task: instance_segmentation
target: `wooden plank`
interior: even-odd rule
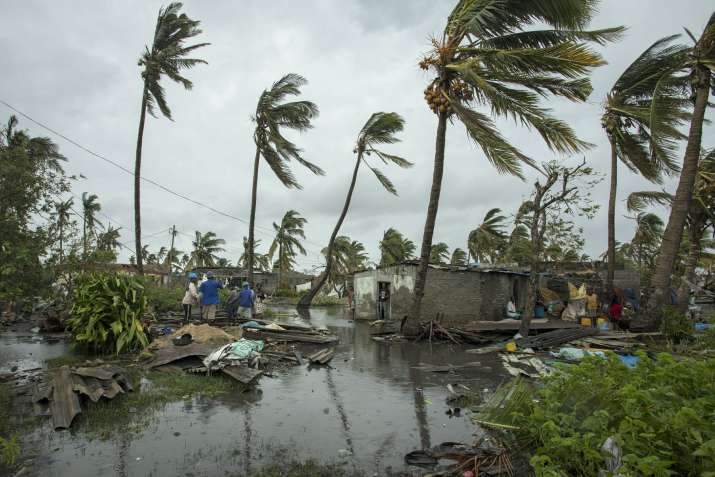
[[[503,320],[501,321],[480,321],[467,324],[461,327],[467,331],[503,331],[518,330],[521,325],[521,320]],[[563,321],[564,320],[532,320],[530,327],[531,330],[547,330],[573,328],[581,327],[579,323]]]
[[[227,366],[221,369],[227,375],[243,384],[249,384],[257,378],[263,374],[263,371],[256,369],[250,368],[243,366]]]
[[[302,353],[298,350],[294,350],[293,353],[297,361],[300,366],[304,365],[304,359],[303,361]]]
[[[327,344],[339,341],[336,335],[325,335],[317,333],[312,333],[308,334],[300,332],[265,330],[261,330],[246,328],[244,330],[245,337],[249,337],[252,339],[266,339],[276,341],[292,341],[319,344]]]
[[[52,397],[50,401],[50,410],[54,429],[65,429],[69,428],[73,420],[81,411],[79,399],[73,388],[72,375],[69,366],[63,366],[53,374],[53,390]]]

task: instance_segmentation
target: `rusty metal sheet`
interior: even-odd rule
[[[242,383],[243,384],[248,384],[264,373],[260,370],[246,367],[242,366],[227,366],[221,369],[225,374]]]
[[[214,347],[194,343],[184,346],[170,346],[161,349],[156,352],[153,359],[145,365],[150,369],[177,361],[191,356],[206,357],[214,350]]]
[[[73,420],[81,411],[79,398],[73,389],[73,382],[71,370],[68,366],[63,366],[53,374],[53,390],[50,402],[50,411],[52,414],[53,427],[56,429],[65,429],[69,428]]]
[[[78,376],[95,378],[101,380],[112,380],[117,374],[121,373],[121,369],[113,365],[105,364],[105,365],[90,367],[79,367],[72,370],[73,374],[80,375]]]

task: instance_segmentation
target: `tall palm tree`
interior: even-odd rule
[[[268,254],[254,253],[254,268],[260,271],[265,272],[271,270],[270,258]],[[243,236],[243,246],[244,250],[237,262],[238,267],[246,268],[248,261],[248,237]],[[259,239],[255,239],[254,244],[254,250],[258,250],[261,240]]]
[[[203,234],[195,230],[195,239],[192,241],[193,249],[190,260],[190,264],[195,267],[207,267],[214,266],[219,258],[218,254],[226,250],[220,246],[225,245],[225,240],[218,238],[215,233],[210,231]]]
[[[182,269],[180,257],[185,253],[175,247],[168,250],[164,259],[163,265],[170,271],[177,271]]]
[[[615,270],[615,208],[617,196],[618,160],[631,170],[640,174],[649,181],[660,183],[663,175],[675,172],[678,168],[673,156],[677,149],[677,140],[685,137],[676,129],[686,117],[685,100],[680,82],[674,75],[682,63],[685,47],[671,44],[679,35],[659,39],[643,52],[621,75],[607,94],[601,122],[609,140],[611,152],[610,191],[608,209],[608,244],[606,290],[612,290]]]
[[[709,100],[710,90],[715,80],[715,12],[710,17],[701,36],[697,40],[689,31],[688,34],[695,43],[689,52],[685,65],[689,71],[689,78],[692,89],[693,111],[681,173],[661,245],[652,281],[653,293],[649,301],[652,309],[663,309],[657,306],[664,304],[671,284],[671,276],[680,245],[686,220],[689,210],[701,151],[702,129]]]
[[[199,21],[192,20],[184,14],[179,14],[182,4],[177,2],[159,10],[151,49],[147,45],[139,61],[139,65],[142,69],[141,75],[143,84],[142,98],[135,159],[134,184],[135,233],[137,265],[138,273],[143,274],[141,235],[140,190],[142,147],[146,113],[156,117],[155,109],[158,107],[162,115],[171,120],[171,111],[166,101],[165,92],[159,80],[165,76],[189,90],[194,86],[191,81],[182,76],[182,70],[189,69],[198,64],[207,62],[201,59],[186,57],[193,51],[209,43],[200,43],[185,47],[185,42],[201,33],[198,27]]]
[[[87,192],[83,192],[82,197],[83,219],[83,233],[82,237],[83,251],[83,257],[85,261],[88,256],[88,232],[93,233],[96,226],[101,225],[96,218],[96,214],[101,210],[101,206],[98,201],[98,196],[95,194],[88,194]]]
[[[295,262],[294,258],[299,253],[305,256],[306,252],[300,241],[301,238],[306,239],[303,228],[307,221],[305,218],[301,217],[297,211],[293,210],[289,210],[284,215],[280,224],[273,223],[273,227],[276,233],[276,235],[269,249],[268,254],[271,258],[271,262],[277,251],[276,267],[278,270],[278,286],[281,287],[283,283],[282,279],[285,272],[291,269]]]
[[[111,252],[115,252],[122,245],[119,241],[120,235],[120,229],[109,225],[106,230],[102,233],[98,234],[97,241],[97,249],[103,251]]]
[[[64,232],[66,227],[70,220],[70,215],[74,204],[74,200],[71,196],[67,201],[55,201],[53,205],[57,224],[59,248],[59,265],[63,265],[64,253]]]
[[[450,257],[449,248],[447,244],[443,242],[439,242],[431,246],[430,259],[430,263],[435,264],[446,264]]]
[[[472,107],[488,105],[494,117],[511,117],[536,130],[550,149],[565,154],[581,151],[590,145],[580,140],[566,123],[553,117],[548,109],[540,106],[540,98],[551,95],[563,97],[572,101],[585,101],[592,89],[587,74],[591,69],[604,63],[600,56],[588,48],[587,42],[604,43],[617,38],[622,33],[622,27],[596,31],[583,31],[596,9],[597,1],[551,0],[502,0],[498,1],[460,0],[449,16],[441,38],[432,40],[433,48],[420,63],[421,68],[433,71],[435,76],[425,92],[427,102],[438,117],[432,185],[422,241],[420,260],[415,286],[415,296],[410,316],[409,332],[413,331],[419,318],[440,194],[444,161],[446,131],[448,120],[452,114],[465,125],[468,134],[498,171],[521,176],[521,164],[534,165],[534,161],[520,151],[502,136],[491,118]],[[551,29],[537,30],[542,24]]]
[[[468,259],[472,257],[478,262],[494,261],[495,257],[495,253],[501,243],[505,241],[506,235],[503,229],[505,225],[506,217],[500,214],[502,209],[494,208],[487,212],[481,224],[475,229],[469,232],[468,239]]]
[[[367,263],[368,258],[362,243],[352,240],[346,236],[338,236],[335,240],[332,248],[325,247],[321,252],[327,258],[329,251],[333,254],[332,260],[332,264],[327,281],[337,290],[337,285],[344,282],[346,277],[350,276],[357,271],[365,268]],[[323,276],[327,273],[323,271]]]
[[[414,242],[404,237],[401,232],[391,227],[384,232],[383,237],[379,244],[379,248],[381,252],[380,266],[385,266],[394,265],[414,258],[415,246]]]
[[[356,156],[355,164],[349,189],[340,215],[331,235],[327,249],[325,270],[308,293],[301,298],[298,307],[309,307],[314,297],[320,290],[330,275],[333,264],[333,256],[332,251],[341,226],[347,214],[356,182],[360,166],[364,163],[373,172],[380,183],[388,192],[397,195],[397,191],[390,180],[379,170],[369,164],[366,156],[376,155],[384,164],[391,163],[403,168],[411,167],[412,163],[400,157],[380,151],[377,147],[384,144],[393,144],[400,141],[395,135],[403,130],[405,120],[396,113],[377,112],[372,114],[360,131],[353,151]]]
[[[467,252],[466,252],[460,248],[455,248],[450,259],[450,265],[457,266],[467,266]]]
[[[254,253],[254,234],[259,162],[262,156],[278,179],[288,188],[301,188],[287,164],[294,159],[315,174],[324,175],[324,171],[316,165],[303,159],[301,149],[282,135],[281,129],[285,128],[302,132],[312,128],[311,120],[318,115],[318,107],[310,101],[283,102],[289,97],[300,95],[300,87],[308,83],[301,75],[289,73],[274,83],[270,89],[264,90],[259,99],[253,120],[256,124],[254,135],[254,141],[256,148],[254,163],[248,243],[248,256],[247,265],[248,281],[253,283]]]

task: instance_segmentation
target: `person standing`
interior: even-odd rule
[[[586,298],[586,309],[587,315],[592,321],[592,326],[595,326],[600,307],[598,296],[592,287],[589,293]]]
[[[254,317],[257,319],[262,319],[263,315],[265,311],[265,302],[266,296],[262,289],[260,283],[257,287],[255,295],[255,304],[254,306],[255,310]]]
[[[195,306],[199,304],[199,297],[198,290],[196,285],[198,278],[197,274],[191,271],[188,275],[188,281],[185,290],[185,294],[182,300],[182,306],[184,314],[184,323],[188,324],[191,316],[192,306]]]
[[[250,288],[250,284],[247,282],[243,282],[242,289],[239,294],[238,305],[239,303],[238,311],[239,317],[251,319],[252,317],[252,310],[255,303],[255,295],[254,291]]]
[[[236,319],[238,305],[239,293],[236,287],[231,287],[229,295],[227,299],[226,308],[228,314],[228,318],[232,321]]]
[[[199,285],[199,290],[202,294],[201,298],[202,310],[202,317],[205,322],[213,322],[215,319],[216,310],[219,303],[219,295],[218,290],[223,288],[223,284],[214,278],[213,272],[209,271],[206,274],[206,280]]]

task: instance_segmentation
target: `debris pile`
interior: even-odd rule
[[[53,428],[58,429],[66,429],[70,427],[76,415],[82,412],[81,405],[81,397],[85,397],[96,403],[102,398],[113,399],[117,396],[133,390],[131,383],[124,374],[122,369],[113,365],[105,364],[97,366],[71,368],[67,366],[63,366],[52,372],[50,379],[36,386],[33,398],[38,415],[52,416]]]
[[[406,464],[433,469],[439,473],[433,475],[469,475],[473,476],[482,475],[514,475],[514,470],[508,452],[504,446],[498,445],[485,439],[473,446],[454,442],[446,442],[428,449],[413,451],[405,455],[404,460]],[[439,465],[441,460],[456,461],[456,463]]]

